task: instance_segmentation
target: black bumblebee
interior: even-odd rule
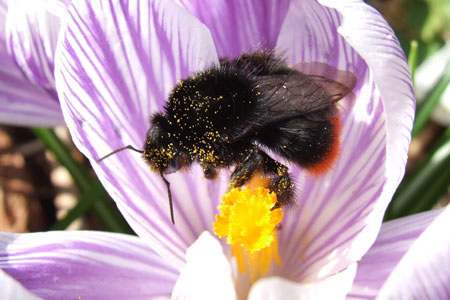
[[[319,173],[327,169],[332,163],[339,147],[339,123],[337,111],[334,104],[348,94],[353,88],[323,76],[307,75],[290,67],[280,58],[271,52],[263,51],[245,54],[233,60],[222,59],[219,66],[214,66],[181,81],[174,87],[164,108],[164,112],[152,116],[143,151],[129,146],[117,150],[98,160],[99,161],[123,149],[130,149],[143,153],[143,157],[153,170],[160,173],[168,189],[172,223],[174,220],[169,183],[162,175],[174,172],[195,162],[201,163],[206,178],[211,179],[215,177],[217,169],[235,166],[230,182],[230,188],[243,186],[257,170],[271,179],[269,188],[277,194],[277,206],[287,205],[293,202],[294,186],[287,167],[269,156],[260,146],[265,147],[284,158],[314,172]]]

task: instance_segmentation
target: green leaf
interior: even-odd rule
[[[417,66],[418,54],[418,43],[416,40],[412,40],[410,44],[410,51],[408,57],[408,62],[410,69],[413,82],[414,82],[415,71]]]
[[[437,104],[439,103],[440,99],[446,88],[450,83],[450,64],[447,64],[444,75],[440,79],[427,95],[424,101],[420,103],[417,107],[416,116],[412,132],[412,136],[415,137],[424,128]]]

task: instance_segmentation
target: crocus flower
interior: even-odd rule
[[[60,20],[64,15],[69,1],[51,0],[20,0],[16,1],[0,0],[0,7],[0,112],[0,123],[27,126],[51,126],[64,124],[63,118],[56,91],[54,79],[54,54],[56,47],[57,36],[60,28]]]
[[[198,296],[210,291],[209,298],[233,299],[235,292],[240,299],[256,297],[268,289],[274,292],[289,291],[293,297],[327,298],[324,293],[336,299],[344,298],[350,287],[355,271],[355,262],[363,256],[376,238],[385,209],[403,175],[414,109],[413,93],[407,64],[393,32],[377,12],[360,1],[214,1],[166,1],[121,2],[73,1],[66,24],[58,42],[55,61],[56,85],[64,116],[76,145],[92,162],[95,170],[127,220],[142,240],[152,249],[165,270],[181,272],[174,286],[173,298],[202,299]],[[143,145],[150,115],[161,110],[175,82],[219,62],[218,57],[234,57],[256,48],[273,49],[284,54],[287,63],[294,66],[302,62],[319,62],[353,73],[358,81],[353,91],[355,102],[347,101],[341,120],[342,128],[340,155],[332,171],[321,177],[311,177],[294,165],[289,166],[298,187],[298,206],[285,211],[281,229],[277,235],[279,264],[273,262],[269,270],[254,285],[238,268],[226,242],[213,237],[212,226],[220,200],[227,190],[229,171],[223,170],[216,181],[206,180],[199,165],[195,165],[187,172],[178,172],[167,177],[171,184],[174,202],[176,227],[170,221],[165,185],[158,174],[154,174],[136,153],[123,151],[97,165],[95,159],[128,144],[138,147]],[[26,285],[26,280],[16,274],[15,278]],[[149,286],[154,276],[148,276]]]

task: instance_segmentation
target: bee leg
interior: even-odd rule
[[[230,188],[243,186],[253,175],[256,170],[261,169],[264,160],[262,156],[261,156],[259,152],[263,152],[256,147],[251,150],[243,160],[239,163],[237,165],[231,176],[230,184]]]
[[[275,208],[278,207],[291,204],[293,202],[294,194],[294,187],[287,167],[273,159],[263,151],[257,147],[254,147],[251,151],[244,159],[241,163],[238,164],[231,176],[230,187],[239,187],[245,184],[253,175],[255,171],[261,171],[263,174],[271,179],[269,189],[277,194],[277,203]]]
[[[203,169],[204,174],[205,178],[210,179],[215,179],[217,176],[217,170],[214,168],[210,166],[205,166]]]
[[[276,174],[272,172],[272,182],[269,188],[277,194],[277,202],[275,208],[277,208],[281,206],[285,206],[293,204],[294,200],[294,185],[292,181],[291,177],[288,171],[287,167],[277,162],[277,164],[281,166],[276,168],[277,170],[280,168],[282,169],[281,173],[277,172]],[[271,168],[271,173],[273,170]],[[267,174],[267,170],[265,173]]]

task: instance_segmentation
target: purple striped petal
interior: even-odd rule
[[[51,18],[49,14],[44,14],[45,5],[43,5],[43,1],[29,1],[31,5],[23,5],[19,7],[20,3],[15,1],[9,1],[9,7],[6,0],[0,0],[0,66],[0,108],[0,122],[8,124],[31,126],[51,126],[64,124],[59,104],[55,92],[44,88],[36,84],[36,81],[31,82],[25,75],[27,72],[19,68],[14,57],[10,55],[12,51],[24,50],[24,47],[30,46],[30,39],[36,39],[42,42],[44,41],[39,39],[47,32],[52,31],[53,24],[45,23]],[[38,69],[42,66],[37,66],[36,71],[40,72],[44,70]],[[31,20],[35,21],[39,20],[38,24],[31,22]],[[31,54],[22,52],[23,55]],[[23,39],[17,40],[18,36]],[[34,8],[40,8],[36,10],[31,10]],[[30,10],[25,11],[26,7]]]
[[[234,57],[241,55],[245,51],[254,50],[255,48],[262,49],[272,49],[274,48],[289,5],[290,0],[212,0],[181,0],[180,2],[194,15],[208,27],[213,37],[219,56]]]
[[[306,300],[327,299],[331,299],[335,300],[344,299],[351,287],[356,271],[356,263],[349,266],[346,270],[321,280],[309,283],[300,283],[291,281],[278,277],[269,277],[261,279],[254,284],[250,291],[248,299],[251,300],[294,300],[299,299]]]
[[[388,183],[385,189],[387,194],[391,195],[403,177],[409,143],[411,138],[410,133],[414,117],[415,101],[409,68],[407,64],[405,56],[393,31],[377,11],[362,1],[354,0],[341,1],[323,0],[326,5],[333,7],[343,16],[343,24],[338,31],[352,47],[363,57],[369,68],[379,89],[386,115],[387,133],[387,153],[386,164],[389,171],[387,175]]]
[[[147,299],[156,297],[169,296],[178,275],[177,271],[170,267],[138,237],[100,232],[78,231],[56,232],[21,234],[0,233],[0,268],[22,284],[26,289],[35,294],[46,299]]]
[[[64,2],[52,1],[19,0],[17,1],[10,1],[8,8],[8,13],[6,21],[6,43],[10,54],[26,76],[31,82],[42,88],[55,98],[57,98],[56,94],[53,71],[54,71],[54,56],[60,25],[66,6]]]
[[[375,243],[358,264],[358,271],[351,291],[348,296],[349,299],[449,299],[450,293],[448,286],[450,279],[450,263],[449,259],[450,247],[450,240],[445,233],[450,224],[450,208],[427,212],[389,222],[383,225]]]
[[[380,292],[378,297],[381,299],[406,299],[411,298],[429,300],[443,300],[450,299],[450,236],[447,232],[450,227],[450,209],[446,208],[427,229],[414,243],[390,275]]]
[[[32,294],[24,288],[21,284],[1,270],[0,271],[0,288],[2,299],[7,300],[14,300],[18,299],[27,300],[35,300],[42,299]]]
[[[158,1],[103,2],[86,0],[73,2],[69,12],[67,28],[57,49],[56,72],[57,86],[65,118],[77,147],[92,161],[116,149],[129,144],[141,149],[143,145],[151,114],[160,110],[176,81],[218,61],[211,36],[206,27],[172,0]],[[198,207],[198,199],[208,199],[212,190],[218,190],[223,184],[219,181],[207,184],[199,168],[195,168],[188,174],[179,173],[168,176],[174,198],[176,227],[170,221],[166,187],[160,177],[152,171],[137,154],[130,151],[124,151],[99,163],[93,163],[94,169],[134,230],[154,247],[156,251],[179,268],[184,262],[185,251],[212,222],[216,204],[212,201]]]
[[[281,256],[285,267],[277,272],[294,280],[313,280],[338,272],[357,260],[366,252],[375,239],[385,210],[404,172],[414,112],[414,98],[407,64],[398,42],[389,26],[376,11],[361,1],[330,1],[336,9],[330,8],[312,1],[292,1],[279,37],[277,47],[285,53],[289,63],[295,66],[301,62],[316,62],[328,64],[339,69],[353,72],[358,80],[353,91],[355,102],[343,100],[340,104],[342,108],[341,119],[342,127],[340,155],[332,171],[325,176],[316,178],[304,174],[297,168],[292,169],[297,178],[299,210],[288,215],[279,234]]]
[[[186,250],[186,263],[182,270],[174,288],[172,295],[172,299],[181,300],[213,299],[218,300],[229,300],[238,299],[236,293],[232,276],[231,267],[224,253],[221,245],[218,240],[209,233],[205,232]]]

